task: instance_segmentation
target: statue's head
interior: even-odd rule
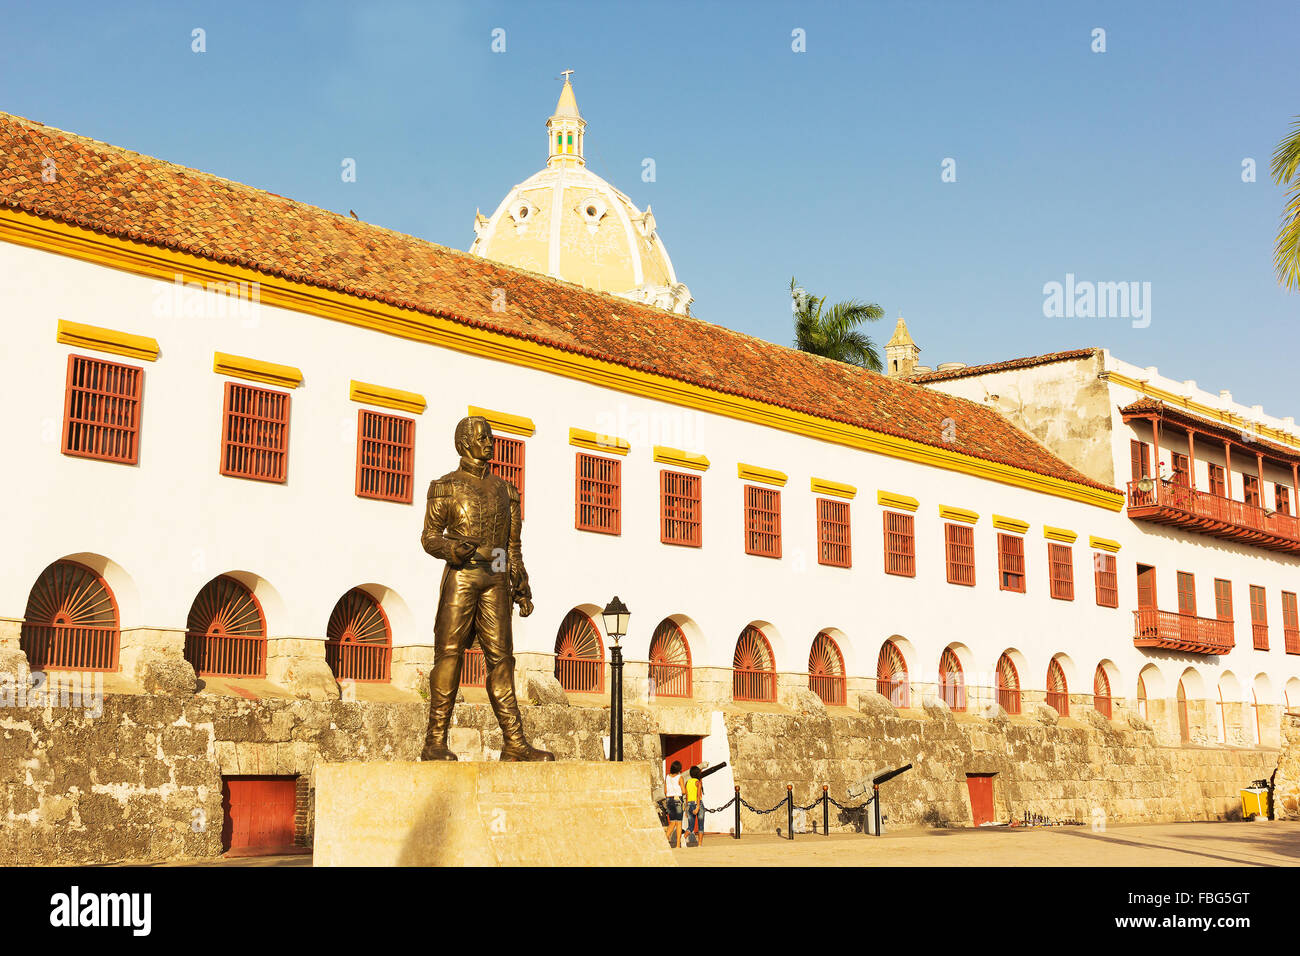
[[[455,448],[461,456],[480,461],[490,461],[493,456],[493,437],[490,425],[486,418],[479,416],[472,416],[461,419],[455,430]]]

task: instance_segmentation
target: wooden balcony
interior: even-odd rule
[[[1300,555],[1300,520],[1293,516],[1269,511],[1260,507],[1187,487],[1176,482],[1152,479],[1152,487],[1146,491],[1140,489],[1138,480],[1128,482],[1128,514],[1130,518],[1171,525],[1229,540],[1236,540],[1270,550]]]
[[[1234,647],[1233,622],[1206,618],[1149,608],[1134,610],[1135,624],[1134,644],[1138,647],[1153,647],[1215,656],[1228,653]]]

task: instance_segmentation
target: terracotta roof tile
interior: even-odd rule
[[[1096,348],[1081,348],[1076,349],[961,368],[920,373],[909,376],[908,381],[920,384],[999,372],[1016,369],[1093,356],[1100,350]]]
[[[761,340],[693,317],[678,315],[512,268],[208,174],[0,113],[0,204],[116,236],[122,236],[495,331],[830,420],[842,422],[1096,488],[1109,488],[1084,476],[995,413],[981,405]],[[495,290],[506,289],[507,311],[492,311]],[[57,181],[42,182],[43,161],[53,159]],[[955,421],[957,441],[942,442],[946,419]]]

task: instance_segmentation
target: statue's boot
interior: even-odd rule
[[[552,753],[530,746],[525,738],[514,687],[514,662],[511,656],[498,661],[487,676],[486,687],[490,701],[503,733],[504,743],[499,760],[504,761],[552,761],[556,758]]]
[[[426,739],[421,756],[421,761],[447,760],[454,761],[458,759],[446,744],[451,715],[454,706],[459,675],[454,667],[440,666],[441,662],[436,662],[430,673],[430,713]]]

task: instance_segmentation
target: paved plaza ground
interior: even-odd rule
[[[861,835],[798,835],[793,842],[766,834],[751,834],[737,841],[726,835],[708,835],[702,847],[672,851],[678,865],[692,867],[857,866],[1119,866],[1164,867],[1300,866],[1300,822],[1242,823],[1215,822],[1115,826],[1100,834],[1083,827],[1021,829],[996,828],[898,831],[879,838]],[[164,865],[271,866],[311,866],[311,855],[206,860]]]

